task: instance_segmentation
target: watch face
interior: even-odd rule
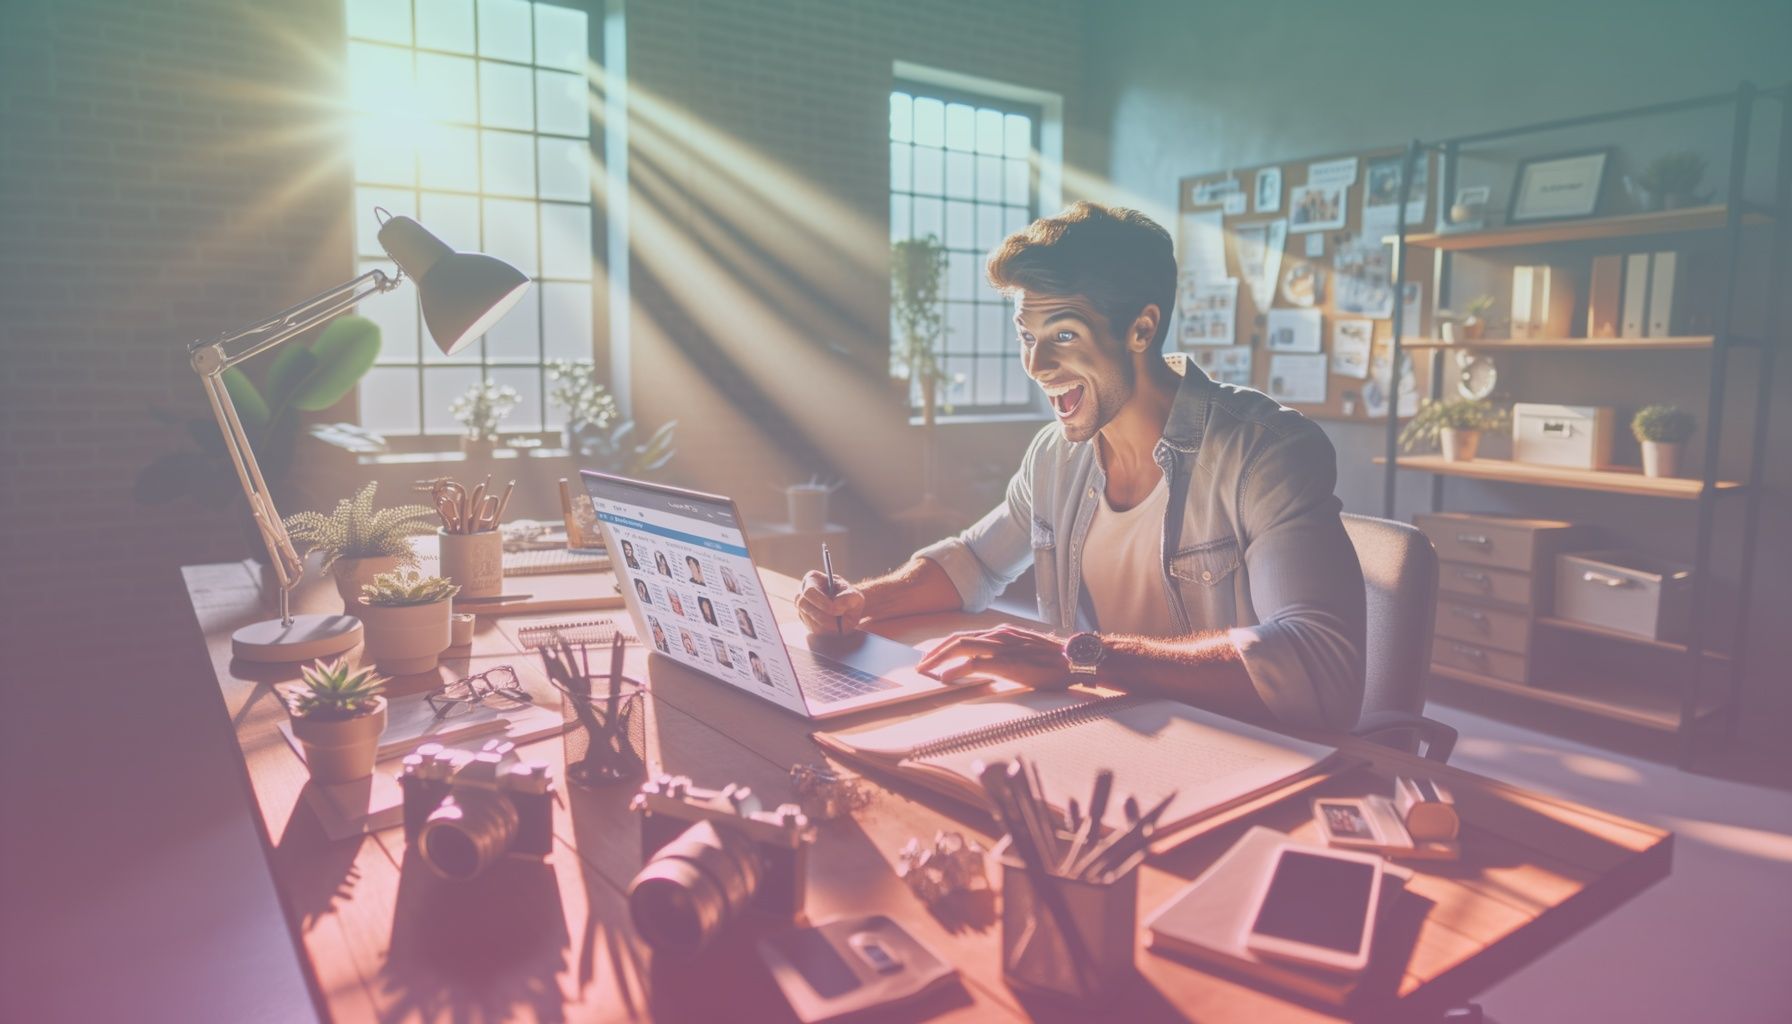
[[[1102,643],[1100,637],[1093,633],[1080,633],[1071,638],[1066,647],[1066,653],[1071,663],[1079,665],[1092,665],[1098,661],[1102,652]]]

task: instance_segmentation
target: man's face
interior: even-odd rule
[[[1119,412],[1133,394],[1137,380],[1132,353],[1093,306],[1083,297],[1021,292],[1016,300],[1015,324],[1021,344],[1023,364],[1027,372],[1045,391],[1067,441],[1088,441]]]

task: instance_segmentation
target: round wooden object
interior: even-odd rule
[[[283,625],[278,618],[261,621],[243,627],[232,634],[233,654],[239,659],[256,662],[287,663],[311,660],[344,653],[362,642],[361,621],[350,615],[303,614],[294,616],[291,626]]]

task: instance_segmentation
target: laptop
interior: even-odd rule
[[[581,475],[606,541],[617,580],[639,636],[662,655],[734,687],[812,719],[823,719],[967,686],[943,683],[916,670],[920,652],[904,644],[861,631],[840,635],[812,635],[796,620],[780,627],[749,551],[738,509],[732,499],[584,470]]]

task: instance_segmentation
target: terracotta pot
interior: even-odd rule
[[[294,736],[300,741],[311,778],[321,784],[350,782],[370,776],[375,768],[378,741],[387,723],[387,703],[385,697],[375,697],[372,711],[353,718],[338,720],[317,720],[307,717],[294,717],[291,721]]]
[[[406,675],[429,671],[435,668],[440,654],[451,644],[451,601],[447,599],[428,604],[397,606],[370,605],[364,600],[357,600],[353,611],[362,621],[365,634],[365,657],[373,662],[380,672],[390,675]]]
[[[1680,457],[1683,447],[1683,443],[1643,441],[1641,445],[1644,475],[1650,477],[1678,477]]]
[[[493,597],[501,594],[503,589],[501,533],[495,529],[468,534],[452,534],[439,527],[440,575],[451,580],[460,587],[459,596],[465,598]]]
[[[389,555],[355,559],[341,558],[332,566],[332,573],[338,590],[343,599],[345,610],[351,612],[360,598],[362,585],[371,583],[375,575],[394,571],[400,566],[400,556]]]
[[[1479,340],[1484,337],[1486,326],[1485,321],[1478,317],[1470,316],[1463,319],[1461,326],[1464,337],[1469,340]]]
[[[1475,458],[1481,431],[1450,428],[1441,428],[1440,433],[1440,443],[1444,459],[1448,461],[1469,461]]]

